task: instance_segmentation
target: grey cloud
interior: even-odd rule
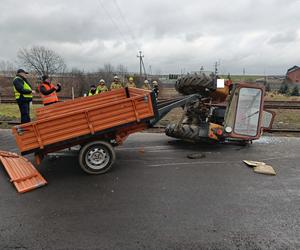
[[[28,0],[21,8],[18,0],[1,0],[0,37],[1,59],[14,61],[19,48],[35,45],[42,45],[47,46],[55,50],[63,56],[70,68],[74,66],[92,70],[98,68],[105,63],[117,64],[122,63],[127,65],[129,70],[138,70],[137,50],[142,49],[145,55],[145,65],[168,72],[178,72],[182,68],[189,70],[198,69],[202,64],[207,68],[212,68],[213,62],[219,58],[227,71],[240,71],[243,67],[247,67],[249,72],[263,72],[262,68],[267,68],[275,73],[285,72],[288,64],[299,64],[297,56],[300,52],[299,33],[298,25],[300,18],[298,11],[300,7],[300,1],[262,0],[234,0],[230,1],[214,0],[189,0],[183,2],[179,0],[154,0],[150,1],[130,0],[115,0],[111,1],[99,0],[80,1],[76,0],[46,0],[40,1]],[[288,47],[293,41],[293,54],[289,51]],[[122,15],[118,10],[118,6],[122,10]]]
[[[293,30],[294,31],[290,31],[278,33],[272,36],[271,37],[268,42],[270,44],[288,44],[297,40],[298,36],[296,32]]]

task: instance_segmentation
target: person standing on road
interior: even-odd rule
[[[106,85],[105,86],[105,81],[106,80],[102,79],[99,81],[99,85],[97,87],[96,93],[98,94],[109,91]]]
[[[44,105],[45,106],[58,102],[58,97],[56,93],[60,91],[61,91],[61,86],[59,82],[57,85],[58,86],[55,86],[52,84],[48,75],[43,75],[41,84],[38,86],[38,90],[39,90],[42,101]]]
[[[18,69],[17,72],[16,76],[13,81],[13,85],[14,93],[16,101],[17,101],[21,116],[21,124],[26,123],[31,121],[30,116],[30,104],[32,101],[33,95],[35,92],[32,88],[31,84],[30,83],[27,79],[26,77],[29,73],[22,69]]]
[[[159,86],[157,81],[155,79],[152,83],[153,87],[152,91],[155,93],[156,99],[158,98],[159,92]]]
[[[123,86],[121,82],[120,81],[118,76],[114,76],[114,79],[112,83],[111,82],[110,90],[113,90],[123,88]]]
[[[142,89],[146,90],[150,90],[149,81],[148,80],[144,80],[144,82],[142,86]]]
[[[131,87],[136,88],[136,85],[133,80],[133,77],[129,77],[128,82],[126,86],[127,87]]]
[[[97,94],[97,89],[95,85],[91,85],[88,93],[87,96],[92,96],[96,94]]]

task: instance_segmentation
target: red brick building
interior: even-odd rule
[[[300,83],[300,67],[296,66],[294,66],[289,69],[288,69],[286,74],[286,78],[293,83]]]

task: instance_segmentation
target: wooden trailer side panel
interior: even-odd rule
[[[125,89],[118,89],[113,92],[109,91],[110,92],[105,92],[97,95],[84,97],[80,97],[73,100],[69,100],[64,102],[60,102],[47,106],[39,108],[36,110],[36,114],[37,120],[43,119],[48,117],[51,116],[55,116],[61,114],[65,114],[66,112],[70,112],[78,110],[81,110],[85,108],[91,108],[97,106],[127,98],[126,94]]]
[[[13,132],[15,136],[17,144],[21,152],[25,152],[37,149],[43,149],[45,146],[64,141],[70,139],[85,135],[90,134],[129,123],[138,122],[144,119],[153,117],[154,115],[151,99],[151,94],[147,92],[141,92],[141,94],[134,97],[116,100],[99,105],[93,105],[88,108],[79,109],[76,106],[75,111],[70,111],[69,107],[67,107],[67,112],[54,116],[50,116],[44,119],[40,119],[33,122],[14,127]]]

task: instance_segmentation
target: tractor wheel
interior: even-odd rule
[[[195,141],[199,139],[199,127],[195,125],[183,124],[178,131],[178,136],[179,134],[180,138],[186,139],[195,140]]]
[[[177,126],[176,124],[169,124],[166,128],[165,132],[167,136],[183,139],[190,140],[195,140],[195,141],[199,140],[199,127],[195,125],[191,125],[187,124]]]
[[[165,129],[165,134],[168,136],[172,137],[176,137],[176,129],[177,125],[175,124],[168,124],[166,128]]]
[[[215,79],[212,75],[201,74],[199,75],[189,75],[182,77],[178,79],[177,80],[175,84],[175,89],[180,93],[184,95],[188,95],[197,93],[203,96],[207,96],[210,92],[212,92],[216,90],[216,86]]]
[[[94,141],[96,142],[91,142],[86,144],[80,149],[79,158],[79,163],[83,171],[84,171],[89,174],[102,174],[106,172],[111,168],[113,163],[114,163],[116,157],[115,152],[113,148],[110,143],[103,141]]]

